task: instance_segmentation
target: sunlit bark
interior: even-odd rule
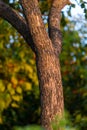
[[[24,38],[28,44],[29,44],[36,55],[36,62],[37,70],[39,81],[40,90],[41,106],[41,123],[43,127],[47,130],[52,130],[51,123],[54,118],[58,115],[60,117],[64,116],[63,115],[64,109],[64,104],[63,93],[61,77],[60,66],[59,59],[59,55],[61,51],[62,43],[62,38],[60,28],[60,16],[61,10],[65,5],[69,3],[69,1],[67,0],[56,0],[52,1],[51,7],[49,15],[49,26],[48,31],[49,29],[49,36],[48,33],[46,31],[42,18],[42,17],[37,0],[20,0],[20,4],[22,5],[24,13],[25,19],[18,14],[18,13],[0,0],[0,16],[12,24]],[[57,129],[60,130],[61,130],[61,128]],[[3,15],[2,13],[3,11]]]

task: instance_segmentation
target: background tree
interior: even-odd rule
[[[87,26],[86,22],[83,17],[83,24],[82,22],[82,18],[81,20],[79,16],[78,17],[70,22],[67,23],[67,28],[65,25],[65,28],[63,32],[64,36],[63,49],[63,51],[61,55],[61,60],[63,83],[64,88],[65,104],[65,108],[67,109],[71,116],[71,120],[72,120],[74,126],[79,127],[77,128],[86,130],[87,128],[87,124],[86,126],[87,120],[87,116],[86,118],[85,114],[87,111],[86,104],[85,104],[87,101],[87,90],[86,92],[87,86],[87,82],[86,78],[87,74],[86,68],[87,64],[87,51],[86,53],[87,45],[87,41],[85,36],[86,34],[86,30]],[[69,34],[72,35],[72,36],[68,38]],[[70,43],[70,47],[69,45]],[[67,58],[68,56],[68,60]]]

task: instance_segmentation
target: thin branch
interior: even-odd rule
[[[55,51],[56,55],[59,55],[61,51],[62,45],[62,35],[60,29],[61,10],[65,5],[70,4],[69,0],[53,0],[52,2],[50,11],[49,16],[48,22],[49,30],[49,35],[52,41]]]
[[[7,21],[21,34],[25,40],[30,46],[34,51],[33,42],[33,41],[30,33],[28,27],[24,18],[18,14],[18,12],[12,8],[11,7],[0,0],[0,17],[1,17]]]

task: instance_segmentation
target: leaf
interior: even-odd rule
[[[83,2],[81,5],[81,8],[85,8],[85,4]]]
[[[0,92],[4,92],[5,90],[5,86],[2,80],[0,80]]]
[[[25,82],[24,85],[24,90],[27,91],[31,90],[32,88],[32,87],[31,83],[27,82]]]
[[[16,77],[12,76],[11,78],[11,82],[16,85],[18,84],[18,79],[17,81]]]
[[[75,4],[70,5],[74,8],[75,8]]]
[[[15,89],[13,88],[11,83],[8,83],[7,88],[10,94],[13,95],[15,94]]]
[[[5,109],[5,103],[3,99],[0,99],[0,113],[4,111],[3,110]]]
[[[22,96],[20,95],[16,95],[16,94],[12,96],[12,99],[15,101],[19,102],[22,98]]]
[[[22,88],[19,86],[16,87],[16,92],[20,94],[22,94]]]
[[[11,106],[14,108],[19,108],[19,106],[16,102],[12,102]]]

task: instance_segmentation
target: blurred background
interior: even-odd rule
[[[35,62],[35,56],[31,49],[30,48],[25,42],[20,34],[6,21],[1,18],[0,19],[0,130],[13,130],[16,125],[21,127],[33,124],[40,125],[40,104],[39,91],[39,87]],[[68,117],[69,123],[73,128],[73,130],[87,130],[87,18],[87,3],[86,1],[72,0],[73,4],[71,6],[67,6],[62,10],[61,15],[61,28],[63,36],[63,41],[62,52],[60,56],[61,68],[62,78],[64,93],[65,106],[65,110],[68,114]],[[39,5],[40,5],[43,20],[47,29],[48,26],[47,20],[48,18],[48,14],[50,6],[50,0],[41,0]],[[22,10],[20,5],[18,1],[16,0],[3,0],[4,2],[8,4],[15,9],[21,14],[22,14]],[[41,128],[37,127],[32,128],[32,130],[35,128],[39,130]],[[29,128],[25,128],[26,130],[30,130]],[[15,128],[17,130],[22,129],[18,128]],[[67,129],[68,130],[68,126]]]

